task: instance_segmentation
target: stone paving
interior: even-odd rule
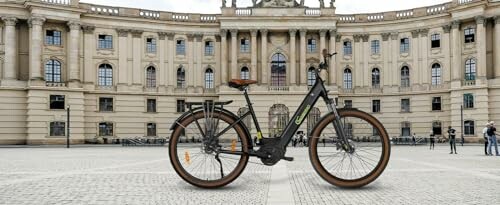
[[[500,200],[500,186],[500,157],[489,157],[482,155],[483,149],[479,146],[458,147],[459,155],[450,155],[447,146],[438,146],[432,151],[423,146],[414,147],[394,146],[388,168],[378,180],[365,188],[350,190],[337,188],[323,181],[314,171],[309,161],[306,148],[290,148],[287,155],[295,158],[294,162],[281,162],[273,168],[257,164],[258,160],[252,159],[245,171],[237,180],[225,188],[214,190],[200,189],[187,184],[176,175],[169,162],[166,147],[79,147],[68,149],[56,147],[34,148],[0,148],[0,204],[12,205],[19,204],[246,204],[428,204],[497,204]]]

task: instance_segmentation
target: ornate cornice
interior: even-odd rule
[[[2,21],[3,20],[5,25],[8,26],[16,26],[16,25],[18,21],[19,20],[15,17],[2,17]]]
[[[354,41],[355,42],[360,42],[361,36],[360,34],[356,34],[358,35],[353,35]]]
[[[69,21],[67,24],[71,31],[72,30],[80,30],[81,28],[81,23],[77,21]]]
[[[362,34],[361,37],[363,41],[364,42],[368,42],[369,38],[369,34]]]
[[[443,31],[445,32],[443,33],[449,33],[451,29],[451,25],[446,25],[442,26]]]
[[[391,34],[389,33],[381,33],[382,39],[384,41],[388,41],[389,38]]]

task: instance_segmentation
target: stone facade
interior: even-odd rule
[[[427,135],[434,125],[440,124],[443,134],[447,126],[453,126],[461,134],[461,106],[464,105],[465,137],[469,142],[481,139],[480,131],[488,120],[500,122],[500,50],[500,2],[484,0],[455,0],[445,4],[407,10],[370,14],[338,15],[333,5],[310,8],[303,6],[303,2],[279,1],[254,2],[254,6],[248,8],[228,7],[223,6],[217,15],[164,12],[81,3],[76,0],[0,0],[0,144],[48,144],[65,142],[65,137],[50,135],[62,135],[65,124],[57,128],[53,123],[66,121],[66,112],[62,109],[50,109],[54,95],[63,96],[62,107],[71,106],[71,138],[74,143],[81,143],[100,135],[112,138],[123,138],[149,135],[168,137],[171,132],[168,128],[180,114],[176,112],[178,101],[234,100],[227,108],[235,113],[246,104],[241,93],[227,86],[227,81],[244,76],[260,82],[249,90],[265,137],[274,119],[268,115],[273,105],[284,104],[292,115],[308,90],[308,69],[319,65],[322,60],[321,50],[337,51],[338,55],[331,58],[329,71],[321,74],[332,96],[336,97],[340,107],[350,101],[353,106],[374,115],[383,122],[391,136],[400,136],[406,132]],[[433,110],[433,100],[440,96],[440,110]],[[322,116],[327,112],[323,102],[317,104]],[[112,108],[103,110],[105,100],[111,100]],[[153,109],[147,107],[151,100],[157,100]],[[285,70],[273,69],[273,65],[285,66]],[[305,122],[301,130],[307,130],[310,123]],[[408,98],[410,105],[401,106]]]

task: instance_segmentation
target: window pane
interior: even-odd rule
[[[64,110],[65,108],[65,96],[63,95],[50,95],[50,109],[60,109]]]

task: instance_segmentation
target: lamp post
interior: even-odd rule
[[[67,112],[67,125],[66,129],[67,127],[66,135],[67,139],[66,143],[68,150],[70,147],[70,106],[68,105],[66,110]]]
[[[461,144],[463,147],[464,143],[464,128],[463,113],[463,105],[461,105]]]

